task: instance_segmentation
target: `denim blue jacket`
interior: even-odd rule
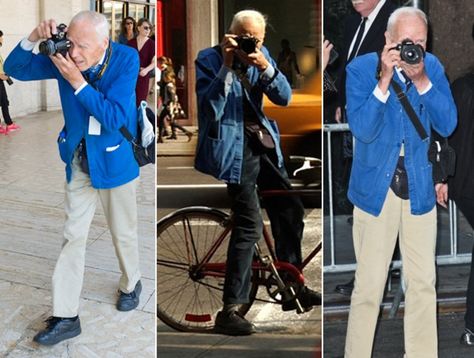
[[[11,52],[5,62],[5,71],[14,78],[24,81],[51,79],[57,79],[60,95],[64,118],[64,129],[59,133],[58,146],[60,156],[66,165],[66,178],[69,183],[72,174],[71,165],[74,152],[83,137],[86,143],[91,182],[93,187],[99,189],[108,189],[122,185],[136,178],[139,174],[139,167],[134,157],[131,145],[118,130],[124,124],[134,137],[137,132],[137,110],[135,100],[135,86],[139,69],[138,52],[128,46],[112,43],[110,61],[102,77],[95,84],[96,89],[87,84],[77,95],[69,83],[64,79],[50,59],[46,56],[35,54],[22,48],[20,44]],[[92,134],[89,129],[89,122],[93,116],[100,124],[100,134],[96,133]]]
[[[243,89],[242,85],[234,72],[224,66],[220,48],[215,47],[206,49],[200,52],[195,62],[196,66],[196,88],[198,107],[198,121],[199,129],[198,144],[196,149],[195,168],[202,172],[229,183],[239,183],[241,176],[244,137],[243,104],[242,96],[246,95],[263,126],[268,130],[276,144],[276,150],[279,166],[283,166],[283,159],[279,142],[279,133],[276,123],[265,116],[262,109],[262,101],[264,92],[273,103],[284,106],[289,104],[291,97],[291,89],[285,77],[276,67],[275,61],[271,58],[266,48],[262,47],[262,51],[271,65],[264,73],[260,73],[255,67],[249,67],[248,76],[253,88],[249,96]]]
[[[375,52],[355,58],[348,66],[346,86],[347,92],[347,113],[349,126],[355,139],[354,155],[349,185],[348,197],[355,206],[375,216],[380,214],[395,170],[402,143],[404,144],[405,165],[408,177],[409,195],[412,214],[419,215],[429,212],[434,206],[436,201],[432,173],[432,166],[427,157],[430,138],[422,141],[406,113],[392,88],[386,104],[382,102],[372,93],[377,86],[376,71],[379,57]],[[424,60],[425,70],[432,84],[432,88],[420,96],[413,84],[408,89],[395,72],[394,79],[400,84],[428,134],[432,128],[442,136],[447,137],[454,131],[457,121],[457,112],[443,68],[438,59],[428,52]]]

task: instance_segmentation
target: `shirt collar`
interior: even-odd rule
[[[384,4],[385,4],[386,0],[381,0],[374,9],[367,17],[367,21],[370,23],[372,23],[375,19],[380,11],[380,10]]]

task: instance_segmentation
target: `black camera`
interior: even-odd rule
[[[395,47],[391,49],[395,49],[400,51],[400,56],[402,60],[409,64],[416,64],[420,63],[425,56],[425,51],[421,45],[417,44],[410,40],[405,40],[400,44]]]
[[[250,54],[255,52],[258,41],[256,38],[248,36],[239,36],[235,39],[238,44],[240,50],[241,50],[247,54]]]
[[[66,38],[67,32],[65,31],[67,27],[65,24],[60,24],[57,28],[57,34],[53,34],[51,38],[41,42],[39,45],[39,51],[41,54],[49,56],[54,54],[59,53],[65,57],[68,51],[71,46],[71,42]]]
[[[9,76],[6,81],[8,85],[13,85],[13,81]]]

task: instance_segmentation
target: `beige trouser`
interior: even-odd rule
[[[399,233],[399,243],[403,264],[403,271],[406,288],[405,297],[404,332],[406,358],[437,358],[437,338],[435,274],[435,251],[437,224],[436,207],[425,215],[411,215],[410,210],[410,201],[397,198],[390,188],[381,213],[378,218],[355,207],[354,212],[353,238],[357,264],[354,288],[352,295],[345,349],[345,358],[371,358],[375,330],[389,267],[397,238]]]
[[[82,172],[79,167],[76,154],[72,166],[72,180],[65,185],[65,211],[66,217],[62,249],[56,264],[52,280],[53,294],[53,315],[59,317],[73,317],[78,314],[79,300],[82,287],[84,272],[86,244],[90,225],[94,215],[98,197],[100,199],[112,238],[122,275],[119,282],[119,289],[126,293],[132,292],[140,277],[138,253],[136,190],[138,179],[112,189],[95,189],[91,186],[90,177]]]

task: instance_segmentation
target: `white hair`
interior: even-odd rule
[[[428,20],[426,14],[421,10],[417,8],[413,7],[400,7],[393,12],[390,16],[388,20],[387,27],[387,31],[390,35],[394,35],[396,30],[396,25],[398,21],[399,21],[401,17],[416,17],[423,21],[427,29],[428,27]]]
[[[233,18],[232,22],[229,29],[232,34],[247,20],[252,20],[261,25],[262,29],[265,31],[267,20],[266,16],[259,12],[255,10],[243,10],[236,13]]]
[[[109,24],[106,17],[102,14],[92,11],[85,10],[87,11],[82,11],[76,14],[71,20],[70,25],[76,22],[86,21],[93,25],[97,33],[100,38],[109,38]]]

